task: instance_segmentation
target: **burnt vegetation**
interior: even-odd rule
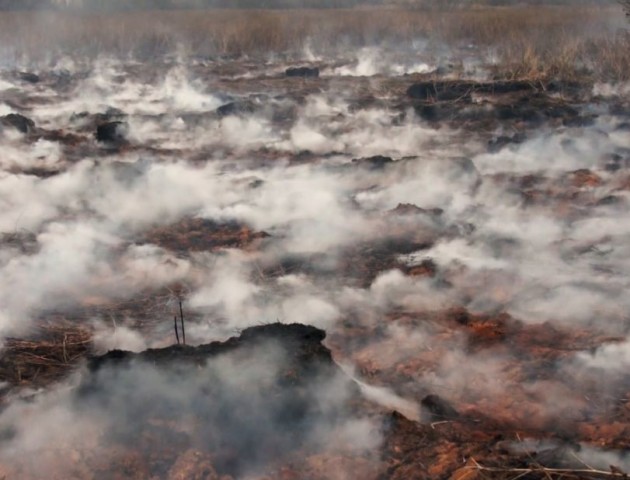
[[[630,187],[630,56],[630,38],[620,13],[630,14],[630,2],[429,2],[288,1],[34,2],[0,2],[0,39],[10,68],[0,71],[0,176],[4,231],[0,231],[0,270],[5,280],[0,312],[3,341],[0,359],[0,478],[222,480],[245,478],[406,480],[627,479],[630,465],[630,378],[628,374],[627,217]]]

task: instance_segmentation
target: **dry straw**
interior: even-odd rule
[[[491,59],[495,76],[505,78],[535,78],[550,77],[572,79],[588,77],[608,81],[630,81],[630,37],[619,6],[514,6],[510,7],[475,7],[443,11],[389,7],[330,10],[215,10],[143,11],[122,13],[0,12],[0,43],[5,59],[47,59],[61,55],[93,58],[101,55],[132,56],[145,60],[178,51],[201,56],[262,56],[297,53],[307,44],[331,55],[340,50],[347,52],[362,46],[383,44],[411,46],[418,39],[429,47],[450,47],[454,49],[472,45],[480,58]],[[628,7],[628,0],[623,0],[623,6]]]

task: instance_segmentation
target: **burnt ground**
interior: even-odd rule
[[[73,472],[93,472],[96,478],[183,478],[236,478],[263,469],[267,478],[329,478],[333,475],[353,475],[361,471],[361,478],[509,478],[525,472],[524,479],[560,475],[565,478],[616,478],[614,472],[595,472],[580,461],[581,442],[588,441],[602,448],[627,449],[627,436],[618,411],[612,419],[595,415],[570,425],[555,425],[549,420],[501,418],[484,414],[482,405],[453,405],[436,394],[419,393],[420,416],[417,421],[364,400],[357,385],[336,366],[331,351],[322,345],[326,332],[313,327],[296,324],[272,324],[245,329],[237,338],[195,347],[180,345],[134,353],[115,350],[101,356],[90,356],[80,382],[71,400],[77,412],[93,417],[105,414],[111,418],[99,439],[99,454],[87,447],[72,451]],[[503,343],[517,344],[533,363],[550,362],[563,351],[587,348],[614,339],[592,338],[578,335],[571,338],[549,326],[527,329],[508,318],[478,318],[458,309],[447,314],[442,323],[460,325],[470,330],[470,348],[478,351]],[[315,443],[310,436],[315,427],[337,429],[346,421],[367,418],[383,437],[377,450],[354,452],[351,445],[332,447]],[[431,360],[410,359],[394,371],[377,370],[377,366],[363,367],[362,377],[374,382],[381,378],[402,386]],[[8,471],[9,478],[38,478],[42,473],[34,462],[24,457]],[[233,384],[224,377],[226,369],[260,372],[245,384]],[[315,392],[327,389],[331,383],[344,392],[323,407]],[[67,475],[67,459],[47,464],[51,478]],[[518,368],[532,372],[544,370],[542,366],[526,362]],[[153,384],[143,384],[136,376],[153,378]],[[11,441],[11,434],[5,431],[4,443]],[[186,393],[183,397],[172,394],[180,389]],[[84,478],[77,473],[71,478]]]
[[[24,229],[7,229],[0,237],[1,250],[25,259],[46,251],[44,233],[49,223],[124,216],[119,242],[107,252],[107,261],[125,270],[129,248],[158,249],[168,275],[154,284],[151,270],[139,287],[106,290],[104,280],[85,294],[78,287],[63,301],[28,311],[39,328],[6,338],[0,360],[4,409],[30,388],[53,390],[78,371],[80,378],[69,399],[79,418],[109,418],[81,447],[46,448],[46,473],[27,457],[1,462],[7,478],[162,478],[403,479],[626,478],[630,432],[630,382],[622,355],[628,324],[622,286],[610,279],[612,314],[599,321],[560,321],[548,313],[512,308],[528,281],[508,267],[479,267],[436,254],[448,242],[481,243],[488,258],[516,263],[551,250],[569,264],[588,264],[588,276],[572,280],[583,284],[613,276],[622,266],[608,252],[617,239],[613,230],[586,240],[569,236],[552,245],[524,250],[522,237],[488,236],[480,226],[479,204],[488,188],[500,191],[492,206],[516,206],[523,215],[544,216],[568,229],[600,214],[623,219],[630,189],[630,150],[619,146],[627,136],[630,108],[627,98],[597,96],[589,83],[451,80],[430,73],[393,76],[295,78],[238,61],[191,65],[188,74],[220,97],[215,103],[156,108],[127,101],[78,112],[72,102],[90,72],[40,72],[37,86],[16,85],[0,92],[0,102],[25,117],[3,117],[0,123],[6,143],[19,152],[52,142],[55,152],[29,153],[27,162],[5,154],[2,173],[47,185],[88,160],[97,181],[143,192],[123,206],[138,202],[151,219],[145,220],[95,204],[66,201],[50,219]],[[224,342],[207,343],[206,325],[217,338],[234,325],[226,312],[195,303],[195,293],[208,282],[204,269],[226,275],[215,265],[235,255],[248,259],[245,279],[266,292],[287,287],[281,281],[307,278],[329,295],[349,289],[368,298],[358,307],[339,306],[340,316],[325,328],[276,324],[248,328]],[[272,182],[278,168],[321,168],[334,178],[354,178],[341,193],[346,223],[359,215],[370,228],[360,227],[337,245],[299,249],[288,243],[293,234],[283,218],[267,226],[247,210],[259,201],[270,211],[278,205],[265,202],[270,191],[280,195],[293,178]],[[289,134],[243,144],[249,120],[261,121],[273,131],[288,132],[306,115],[328,139],[343,138],[361,120],[369,125],[359,144],[383,133],[373,125],[402,128],[409,123],[432,133],[423,150],[388,147],[379,153],[353,143],[286,145]],[[160,194],[143,203],[151,165],[163,166],[182,160],[196,168],[217,164],[220,178],[248,169],[224,189],[204,195],[204,208],[186,200],[194,188],[177,190],[176,205],[149,216]],[[446,194],[420,203],[398,196],[385,208],[370,201],[416,174],[417,165],[428,165],[445,144],[462,155],[445,155],[435,170],[448,180]],[[114,351],[98,357],[91,342],[96,318],[140,332],[154,348],[136,354]],[[559,140],[562,155],[582,158],[581,136],[595,144],[587,161],[555,168],[518,168],[519,153],[538,138],[552,139],[528,153],[540,157]],[[353,365],[358,380],[386,390],[418,407],[417,417],[397,407],[396,402],[371,400],[336,362]],[[134,64],[107,81],[149,84],[162,76],[164,67]],[[368,421],[379,442],[358,450],[339,430],[352,421]],[[182,298],[193,346],[173,346],[172,316]],[[621,372],[607,366],[581,367],[585,358],[596,358],[601,348],[617,348]],[[346,107],[319,110],[308,103],[313,96],[332,97],[342,95]],[[463,193],[474,200],[457,215],[444,199]],[[304,243],[334,234],[305,228]],[[533,306],[549,297],[545,285],[528,300]],[[514,168],[493,167],[500,157],[518,158]],[[339,392],[324,402],[316,392],[329,391],[331,382]],[[299,308],[282,321],[304,323]],[[7,450],[15,439],[10,430],[1,434]],[[588,317],[605,316],[606,309],[598,305]],[[180,262],[191,262],[184,275],[179,272]],[[214,196],[225,200],[218,215]],[[268,323],[276,318],[260,317],[255,322]],[[297,207],[282,210],[289,219]],[[334,214],[323,209],[308,216]],[[237,121],[236,134],[226,127]]]
[[[193,218],[180,221],[175,224],[164,227],[158,227],[148,232],[143,242],[153,244],[170,250],[182,252],[210,251],[222,248],[237,248],[244,249],[249,248],[269,236],[266,232],[255,232],[246,226],[233,222],[220,224],[210,220]]]

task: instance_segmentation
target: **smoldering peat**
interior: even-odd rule
[[[120,474],[132,478],[410,478],[459,478],[487,467],[495,478],[514,478],[516,469],[577,469],[575,457],[592,467],[627,469],[628,383],[628,230],[625,220],[630,185],[627,87],[623,80],[601,79],[595,66],[587,79],[568,79],[551,57],[540,57],[542,74],[528,79],[531,65],[507,65],[498,47],[477,49],[408,32],[406,40],[348,43],[359,48],[341,51],[314,37],[281,53],[194,56],[186,42],[151,62],[101,51],[99,56],[4,62],[0,79],[0,327],[5,347],[0,355],[2,390],[0,477],[96,478]],[[288,76],[289,68],[304,68],[310,75]]]

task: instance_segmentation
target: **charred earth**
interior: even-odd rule
[[[48,23],[31,28],[40,14],[0,14],[0,203],[0,480],[196,479],[479,480],[624,478],[630,470],[630,222],[630,111],[626,33],[620,7],[565,7],[482,7],[428,11],[398,7],[319,11],[176,11],[82,14],[55,12]],[[57,21],[66,26],[58,39],[79,41],[81,47],[57,50],[48,44],[38,57],[19,53],[45,40]]]

